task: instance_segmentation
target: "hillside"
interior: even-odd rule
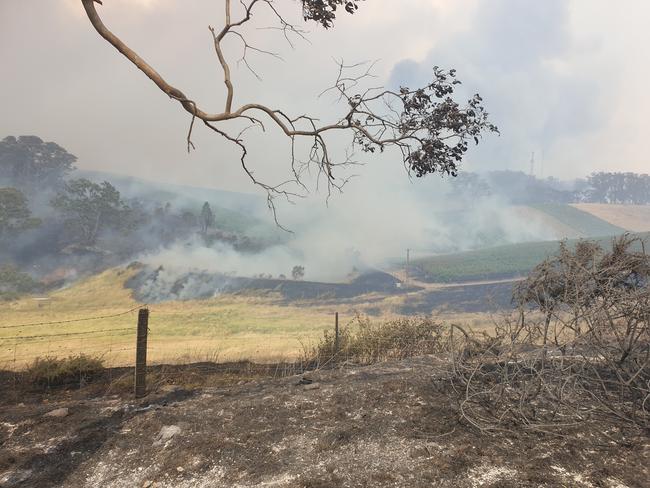
[[[218,357],[223,361],[252,356],[261,361],[294,358],[302,353],[302,345],[320,337],[325,329],[331,327],[334,310],[354,316],[353,305],[338,307],[330,303],[309,307],[302,307],[296,304],[284,304],[273,295],[224,295],[205,300],[170,301],[151,306],[150,337],[150,362],[178,361],[190,356],[194,360]],[[12,328],[0,328],[0,369],[21,366],[37,357],[52,356],[65,356],[78,353],[101,354],[108,365],[132,364],[134,354],[133,345],[137,312],[114,316],[144,304],[135,300],[124,282],[134,275],[134,269],[113,268],[52,293],[44,301],[28,297],[10,302],[0,302],[0,314],[3,326]],[[70,321],[63,324],[13,328],[18,325],[55,322]],[[75,321],[77,318],[100,317],[94,320]]]
[[[573,206],[561,204],[535,204],[530,207],[536,209],[548,215],[575,232],[578,237],[595,237],[620,234],[626,231],[627,229],[620,227]]]
[[[424,282],[458,283],[482,280],[494,280],[524,276],[538,264],[559,250],[559,241],[538,242],[514,244],[452,254],[440,255],[417,259],[412,262],[414,268],[413,273]],[[594,238],[604,246],[608,246],[614,236]],[[650,238],[650,233],[641,233],[640,236],[646,239]],[[569,245],[574,245],[579,240],[573,239],[567,241]]]
[[[550,238],[558,239],[569,238],[578,238],[583,236],[579,231],[546,212],[540,209],[525,205],[512,206],[512,208],[518,218],[526,222],[536,225],[540,228],[546,230]]]
[[[286,235],[267,221],[260,220],[255,215],[267,215],[265,199],[257,195],[233,192],[217,189],[194,187],[156,182],[133,177],[105,172],[82,170],[77,170],[73,177],[81,177],[96,181],[107,180],[117,188],[123,196],[130,199],[147,200],[162,203],[168,202],[177,207],[199,211],[204,202],[209,202],[213,211],[216,225],[222,230],[234,232],[245,233],[250,237],[263,238],[267,242],[279,242],[286,239]]]
[[[223,208],[238,211],[249,211],[253,209],[259,209],[264,207],[264,199],[257,195],[209,188],[203,188],[158,182],[116,173],[77,169],[74,176],[87,178],[96,181],[106,180],[112,183],[128,197],[136,197],[148,195],[160,201],[172,200],[180,198],[197,201],[209,201]]]

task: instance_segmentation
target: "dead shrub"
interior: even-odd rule
[[[648,428],[650,424],[650,260],[642,240],[626,235],[613,241],[611,250],[606,251],[596,243],[585,240],[572,249],[563,244],[559,253],[537,266],[513,293],[519,310],[500,325],[493,336],[481,339],[460,334],[455,337],[452,384],[458,396],[462,415],[476,427],[487,430],[516,425],[542,430],[552,429],[587,421],[603,420]]]

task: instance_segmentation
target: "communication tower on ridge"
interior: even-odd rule
[[[530,174],[531,176],[535,176],[535,152],[532,152],[530,163]]]

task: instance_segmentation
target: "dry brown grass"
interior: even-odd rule
[[[600,204],[588,203],[583,204],[574,204],[573,206],[578,209],[589,213],[609,223],[633,232],[645,232],[650,231],[650,206],[645,205]]]

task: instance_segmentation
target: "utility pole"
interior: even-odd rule
[[[405,278],[405,286],[408,287],[409,276],[410,260],[410,250],[408,247],[406,250],[406,259]]]

